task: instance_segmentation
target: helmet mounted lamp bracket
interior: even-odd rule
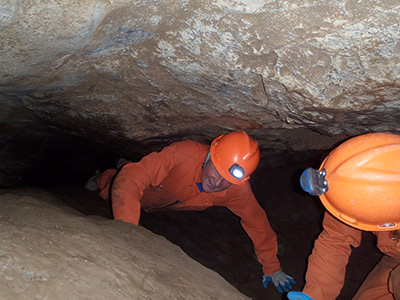
[[[328,182],[325,178],[326,174],[326,170],[325,169],[319,170],[321,171],[311,168],[306,168],[308,169],[304,170],[300,178],[300,184],[303,190],[313,196],[319,196],[327,192],[329,188],[328,186]]]

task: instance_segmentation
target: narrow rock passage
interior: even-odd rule
[[[153,213],[142,213],[141,222],[142,226],[157,234],[165,237],[174,244],[179,246],[189,256],[206,267],[217,272],[242,293],[253,299],[287,299],[272,288],[264,289],[261,284],[262,270],[254,255],[252,243],[243,230],[237,217],[224,208],[213,207],[204,211],[196,212],[178,212],[168,211]],[[283,268],[286,272],[294,277],[297,283],[293,288],[299,290],[303,286],[308,256],[312,248],[315,239],[321,230],[321,223],[324,210],[318,199],[307,196],[300,189],[298,185],[298,176],[305,167],[309,166],[310,162],[289,161],[285,166],[262,167],[256,170],[251,179],[253,190],[260,204],[266,211],[272,226],[278,235],[279,251],[279,257]],[[96,215],[105,218],[112,219],[110,204],[106,202],[94,194],[83,190],[83,182],[79,183],[60,184],[46,187],[47,191],[58,198],[60,202],[73,208],[89,216]],[[356,290],[364,277],[377,261],[380,255],[374,244],[372,234],[365,233],[362,245],[353,251],[349,264],[345,285],[338,300],[348,300]],[[161,256],[160,260],[169,260],[168,256]]]

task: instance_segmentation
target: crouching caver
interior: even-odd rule
[[[373,232],[377,238],[377,246],[384,254],[380,261],[368,275],[352,299],[357,300],[387,300],[400,299],[400,201],[400,135],[385,133],[371,133],[352,138],[345,142],[331,152],[322,164],[319,170],[308,169],[304,171],[300,181],[303,189],[313,195],[318,195],[327,210],[323,222],[323,230],[316,241],[308,265],[306,276],[306,283],[302,292],[290,292],[287,297],[292,300],[333,300],[338,296],[344,283],[347,263],[353,247],[357,247],[361,244],[362,230]]]
[[[277,242],[276,235],[270,225],[265,212],[258,203],[253,194],[248,180],[258,164],[260,155],[257,142],[250,137],[245,132],[241,131],[222,135],[214,139],[210,146],[188,140],[174,143],[164,148],[159,152],[154,152],[144,157],[138,162],[126,162],[120,165],[118,169],[109,169],[98,175],[91,178],[85,186],[90,190],[96,190],[103,199],[111,199],[114,218],[126,222],[138,225],[141,209],[150,212],[161,209],[180,210],[203,210],[212,206],[225,206],[241,219],[241,225],[253,242],[256,255],[263,268],[264,275],[262,281],[263,286],[267,287],[268,283],[272,282],[279,292],[287,291],[292,288],[291,284],[295,283],[293,279],[281,270],[279,261],[277,257]]]

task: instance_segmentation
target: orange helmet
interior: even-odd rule
[[[329,212],[345,223],[359,229],[370,231],[378,231],[395,230],[400,228],[400,135],[385,133],[371,133],[355,137],[340,145],[329,154],[320,167],[320,172],[326,171],[325,178],[327,185],[327,191],[320,195],[320,199]]]
[[[210,158],[220,175],[233,184],[240,185],[246,182],[259,163],[260,155],[257,142],[246,134],[244,131],[232,132],[218,137],[213,140],[210,147]]]

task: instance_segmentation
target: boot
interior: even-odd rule
[[[98,170],[96,170],[96,174],[89,178],[86,183],[85,185],[85,189],[89,191],[96,192],[98,192],[100,190],[97,184],[97,179],[100,175],[100,171]]]

